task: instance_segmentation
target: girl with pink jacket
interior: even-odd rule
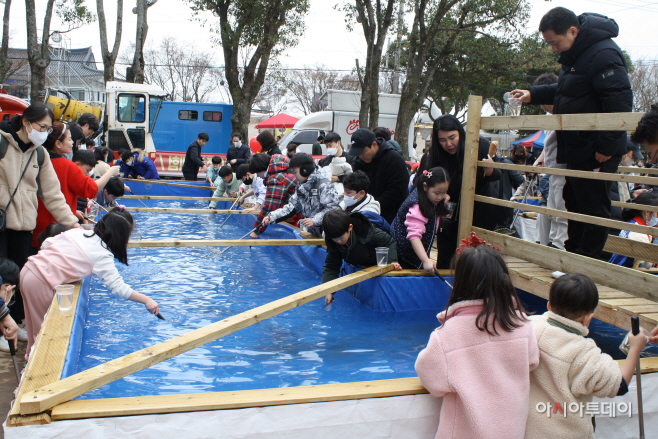
[[[466,248],[457,259],[454,287],[446,310],[437,316],[442,325],[433,332],[426,348],[419,354],[415,367],[423,385],[432,395],[443,398],[438,429],[436,438],[495,439],[520,439],[524,437],[529,397],[529,375],[539,364],[539,352],[530,322],[525,318],[525,310],[519,302],[505,263],[500,254],[488,246],[482,245],[475,248]]]

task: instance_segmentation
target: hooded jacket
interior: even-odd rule
[[[477,317],[483,308],[483,300],[466,300],[455,303],[437,316],[442,325],[431,334],[427,347],[420,352],[414,366],[423,386],[435,397],[443,397],[439,424],[435,439],[520,439],[524,437],[526,421],[528,416],[529,374],[539,364],[539,352],[530,322],[522,322],[521,326],[509,332],[504,331],[497,327],[498,335],[494,337],[485,331],[480,331],[476,326]],[[546,438],[568,437],[547,435]]]
[[[588,329],[579,323],[556,314],[549,311],[540,316],[530,316],[540,355],[540,361],[538,366],[530,375],[529,407],[526,428],[526,439],[561,438],[595,438],[592,422],[591,414],[579,415],[571,412],[568,416],[553,415],[549,418],[546,413],[539,413],[536,407],[539,402],[547,402],[564,404],[565,410],[572,403],[587,403],[592,401],[593,396],[604,398],[626,393],[628,389],[622,385],[622,375],[619,365],[608,355],[601,352],[593,339],[584,337],[588,334]]]
[[[354,171],[361,170],[365,172],[370,181],[369,193],[380,203],[381,211],[381,216],[389,222],[392,222],[399,208],[408,195],[408,183],[409,177],[404,159],[389,143],[378,137],[377,142],[379,146],[379,151],[369,164],[357,157],[352,166]]]
[[[322,284],[338,278],[343,261],[356,266],[372,266],[377,265],[375,247],[389,247],[388,263],[395,263],[398,261],[397,256],[396,243],[390,235],[371,223],[362,213],[356,212],[352,212],[350,217],[353,228],[351,235],[351,243],[347,246],[341,246],[332,239],[325,237],[325,242],[327,250],[322,276]]]
[[[264,179],[264,184],[266,188],[265,199],[253,228],[257,228],[256,233],[259,234],[263,233],[267,227],[262,225],[262,221],[265,216],[286,204],[294,192],[297,185],[297,181],[294,176],[288,173],[289,167],[289,159],[285,156],[280,154],[276,154],[271,156],[268,168],[267,175]]]
[[[305,218],[312,218],[314,227],[320,227],[325,213],[328,211],[339,207],[339,198],[335,188],[331,181],[331,175],[322,168],[316,168],[314,172],[309,176],[306,182],[298,184],[295,192],[290,198],[286,205],[270,213],[270,218],[272,222],[277,222],[288,218],[297,213],[301,214]]]
[[[356,204],[351,206],[346,206],[343,200],[342,202],[341,200],[340,207],[348,213],[366,211],[371,211],[379,215],[381,215],[380,203],[373,198],[371,194],[365,194],[367,195]]]
[[[557,84],[530,87],[531,104],[554,104],[553,114],[607,113],[614,112],[631,112],[633,97],[625,59],[620,48],[611,38],[618,36],[619,28],[615,21],[599,14],[585,13],[578,17],[581,27],[572,47],[560,55],[559,61],[562,65]],[[626,131],[557,131],[557,162],[572,165],[594,160],[596,152],[609,156],[626,154]]]
[[[187,147],[186,155],[185,160],[181,170],[182,172],[192,174],[198,174],[199,168],[204,166],[205,164],[201,155],[201,147],[196,140]]]
[[[0,209],[6,210],[6,228],[15,231],[33,231],[36,225],[38,207],[39,203],[37,194],[40,181],[41,201],[58,222],[67,226],[72,226],[79,221],[72,213],[60,188],[60,184],[51,162],[48,154],[44,154],[44,161],[40,169],[39,167],[36,150],[37,145],[30,144],[24,153],[13,136],[15,132],[8,122],[1,122],[0,127],[0,133],[8,142],[6,154],[0,161]],[[18,185],[18,189],[10,205],[7,205],[12,194]],[[19,179],[27,164],[27,169],[19,184]],[[30,164],[26,162],[34,150]]]
[[[139,175],[146,179],[158,179],[160,178],[155,165],[152,160],[145,155],[144,151],[141,150],[134,153],[134,158],[132,166],[130,166],[124,163],[121,164],[120,172],[122,173],[124,178],[135,178]]]

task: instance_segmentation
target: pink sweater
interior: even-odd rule
[[[539,364],[539,352],[530,321],[508,333],[498,328],[499,336],[492,336],[476,327],[476,319],[483,307],[483,300],[460,301],[438,315],[438,320],[444,324],[432,333],[427,347],[419,354],[415,367],[422,384],[433,396],[443,397],[438,430],[435,438],[494,439],[520,439],[524,437],[529,402],[529,375]]]
[[[405,225],[407,228],[407,240],[417,239],[421,239],[422,235],[426,232],[426,225],[429,219],[423,216],[420,210],[419,204],[414,204],[410,207],[405,220]],[[436,225],[437,231],[439,226],[439,221],[437,218]]]

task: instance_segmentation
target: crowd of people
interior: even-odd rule
[[[324,147],[335,152],[316,162],[311,155],[296,152],[294,145],[283,154],[270,130],[257,135],[262,151],[253,155],[239,133],[233,134],[225,161],[217,155],[207,165],[200,154],[210,137],[202,132],[188,148],[182,172],[186,180],[196,180],[201,168],[216,197],[235,197],[237,205],[258,212],[250,237],[257,240],[270,224],[287,221],[325,240],[327,250],[321,282],[338,279],[343,262],[358,266],[377,265],[376,248],[386,248],[395,270],[422,269],[434,275],[441,268],[455,267],[454,287],[445,311],[438,315],[441,324],[417,359],[416,369],[424,386],[434,395],[444,397],[437,437],[595,437],[591,419],[572,417],[569,422],[551,423],[533,409],[537,403],[550,401],[587,402],[594,396],[612,397],[626,393],[640,352],[647,341],[658,342],[658,333],[630,335],[630,352],[621,367],[597,348],[595,342],[585,337],[599,299],[595,284],[583,274],[566,274],[552,283],[547,313],[529,318],[519,300],[502,256],[487,244],[459,250],[457,244],[466,134],[463,124],[450,113],[434,120],[430,147],[411,176],[400,147],[385,127],[355,130],[347,149],[337,133],[323,133],[313,152]],[[88,151],[86,137],[98,129],[99,119],[87,114],[71,125],[57,121],[48,107],[35,103],[10,121],[0,122],[0,325],[3,335],[0,351],[18,339],[27,341],[27,361],[57,286],[96,274],[114,296],[144,304],[148,312],[158,314],[158,303],[124,283],[113,260],[127,264],[127,246],[135,222],[130,214],[120,209],[112,210],[95,223],[87,214],[89,205],[118,206],[116,200],[129,190],[120,177],[159,179],[154,163],[140,150],[124,150],[114,164],[114,153],[103,146]],[[514,90],[511,94],[552,114],[630,111],[632,99],[625,58],[611,38],[619,33],[614,20],[595,14],[576,15],[565,8],[554,8],[543,17],[539,29],[547,43],[560,55],[561,75],[542,74],[530,88]],[[612,173],[640,158],[639,143],[648,151],[647,165],[658,164],[658,108],[656,104],[645,114],[629,141],[623,131],[548,131],[542,154],[535,159],[523,146],[514,149],[509,159],[501,156],[485,137],[479,137],[478,160]],[[611,182],[551,175],[538,184],[549,208],[611,218]],[[539,219],[541,244],[600,259],[608,232],[605,227],[547,216]],[[509,200],[515,191],[524,192],[536,176],[481,166],[473,182],[476,194]],[[620,198],[637,206],[620,212],[621,219],[632,224],[658,226],[658,195],[649,187],[623,185],[616,188]],[[512,209],[475,202],[472,225],[490,230],[511,222]],[[634,268],[643,262],[614,253],[609,262]],[[653,235],[620,230],[619,236],[651,244]],[[494,414],[504,405],[505,419]],[[331,293],[324,298],[327,305],[335,299]],[[430,257],[435,242],[438,258]]]

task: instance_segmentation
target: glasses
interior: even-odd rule
[[[53,128],[51,126],[40,124],[36,124],[38,128],[35,128],[32,122],[30,124],[33,129],[35,129],[40,132],[45,132],[49,134],[50,134],[53,132]]]

